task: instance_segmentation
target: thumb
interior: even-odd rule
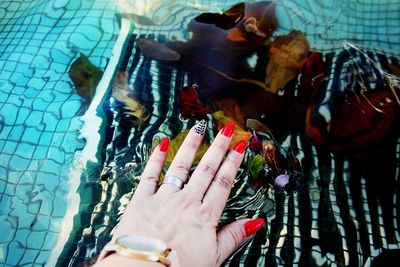
[[[265,225],[265,219],[242,219],[227,225],[220,230],[217,235],[217,241],[219,260],[218,265],[222,264],[223,261],[235,250],[249,237],[253,235]]]

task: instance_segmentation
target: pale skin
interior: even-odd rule
[[[188,175],[196,152],[204,135],[196,133],[192,128],[176,155],[166,174],[178,177],[187,184],[180,190],[176,185],[168,184],[157,186],[167,153],[162,151],[159,147],[155,149],[146,166],[134,195],[113,235],[113,239],[126,234],[134,234],[157,238],[165,241],[172,250],[170,258],[172,267],[179,266],[203,267],[220,266],[226,258],[248,238],[245,229],[245,224],[251,219],[243,219],[232,223],[217,232],[217,226],[220,219],[240,165],[243,159],[243,153],[235,150],[227,151],[231,138],[220,132],[189,179]],[[107,266],[165,266],[159,263],[137,260],[113,254],[96,263],[96,267]]]

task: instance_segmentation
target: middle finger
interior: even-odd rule
[[[207,121],[201,120],[190,130],[184,141],[180,147],[173,160],[164,178],[165,180],[168,176],[172,176],[174,180],[177,178],[182,181],[183,185],[187,182],[189,173],[197,151],[200,145],[204,135],[206,128]],[[163,193],[167,192],[172,193],[176,192],[181,189],[175,184],[164,183],[160,187],[156,193]]]

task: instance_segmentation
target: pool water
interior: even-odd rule
[[[187,61],[169,61],[152,59],[136,46],[141,38],[148,38],[169,45],[177,40],[186,42],[194,36],[186,29],[191,20],[202,12],[222,12],[240,1],[80,0],[35,0],[25,1],[3,0],[0,4],[0,219],[0,266],[85,266],[92,263],[110,236],[134,190],[152,147],[165,135],[172,139],[195,123],[195,118],[185,118],[178,103],[183,88],[194,83],[200,84],[198,90],[203,104],[216,111],[216,102],[212,100],[218,90],[218,99],[234,98],[247,118],[259,118],[274,134],[276,145],[289,152],[301,163],[302,188],[293,192],[277,190],[249,176],[248,163],[253,152],[248,149],[244,165],[238,175],[220,225],[239,218],[264,217],[268,225],[229,258],[224,266],[378,266],[381,258],[399,258],[400,165],[399,118],[400,2],[395,0],[367,1],[275,0],[276,29],[248,60],[251,67],[265,71],[269,46],[277,36],[289,34],[293,30],[304,32],[310,47],[308,58],[315,51],[323,60],[307,61],[325,70],[321,95],[302,109],[299,99],[308,93],[304,89],[308,74],[316,72],[305,67],[285,86],[285,92],[268,93],[276,105],[265,99],[262,89],[249,89],[238,96],[222,89],[235,85],[208,67],[213,58],[203,57],[206,66]],[[126,71],[128,83],[145,109],[133,122],[112,90],[118,71]],[[94,73],[101,73],[101,78],[90,82],[95,93],[84,98],[71,78],[71,66],[81,58],[87,58]],[[215,116],[207,113],[208,125],[207,139],[212,140],[218,130]],[[314,108],[310,122],[305,122],[306,112]],[[330,133],[335,133],[330,142],[321,144],[321,138],[328,138]],[[321,133],[314,129],[327,129],[331,132]],[[383,95],[374,95],[382,89],[386,90]],[[362,130],[353,133],[353,128]]]

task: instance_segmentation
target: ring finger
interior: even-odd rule
[[[197,151],[200,145],[204,135],[206,128],[207,121],[202,120],[195,125],[195,126],[191,128],[183,143],[180,147],[173,160],[165,176],[164,181],[170,180],[170,183],[163,183],[161,187],[158,189],[157,193],[163,193],[167,192],[171,193],[179,191],[181,189],[178,185],[180,184],[179,179],[184,184],[187,182],[189,173]]]

